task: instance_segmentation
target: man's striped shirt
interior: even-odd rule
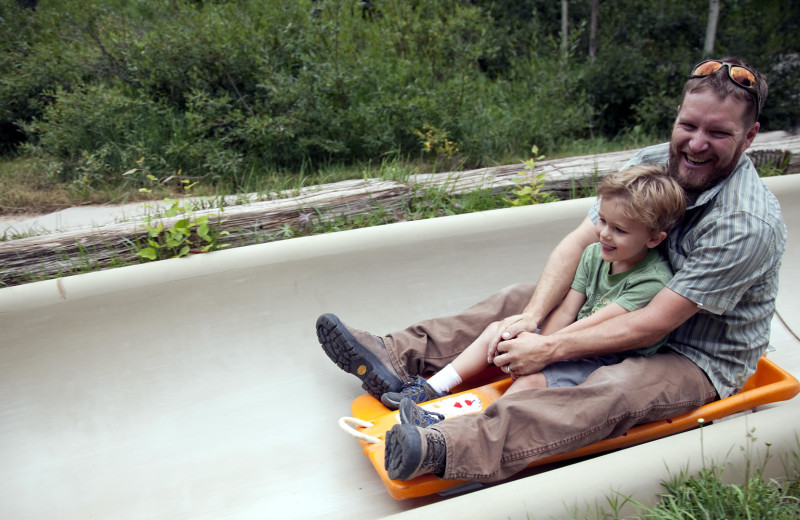
[[[759,357],[764,353],[768,344],[778,288],[778,276],[787,233],[778,202],[761,181],[751,160],[743,153],[734,171],[719,184],[700,194],[695,202],[688,205],[684,221],[672,231],[662,245],[675,273],[666,287],[698,304],[701,310],[670,334],[668,346],[691,360],[704,370],[722,398],[737,392],[755,371]],[[665,143],[643,149],[624,168],[644,163],[667,163],[669,144]],[[597,205],[588,213],[593,222],[597,221]]]

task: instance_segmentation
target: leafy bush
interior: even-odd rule
[[[560,13],[557,5],[543,0],[480,2],[462,0],[406,1],[305,0],[293,1],[90,0],[78,3],[67,0],[42,1],[36,11],[20,9],[14,0],[0,0],[0,127],[6,152],[27,140],[24,151],[53,159],[56,178],[83,186],[124,182],[122,175],[144,156],[153,175],[170,176],[176,171],[232,186],[250,176],[321,168],[329,165],[377,161],[388,156],[425,159],[442,168],[476,167],[524,155],[534,141],[550,153],[575,138],[612,137],[636,127],[648,133],[665,134],[670,127],[679,90],[689,66],[700,59],[706,6],[687,0],[672,0],[664,5],[638,0],[623,0],[614,7],[601,5],[599,55],[594,61],[585,58],[587,5],[571,3],[571,52],[565,58],[559,49]],[[753,54],[756,67],[780,70],[764,116],[765,123],[796,124],[798,117],[792,52],[798,49],[800,8],[788,7],[788,17],[770,3],[759,18],[748,1],[724,6],[718,38],[720,50]],[[428,130],[452,146],[426,149]],[[778,23],[787,32],[763,38],[766,23]]]
[[[143,227],[148,231],[147,243],[137,251],[137,256],[148,261],[170,258],[179,258],[192,253],[205,253],[225,248],[230,245],[218,243],[220,238],[230,233],[220,229],[221,223],[219,214],[214,215],[215,219],[210,219],[208,215],[196,216],[188,205],[173,199],[165,199],[164,202],[170,206],[159,216],[148,218]],[[176,221],[170,226],[165,226],[161,218],[168,218],[178,216],[184,217]]]
[[[59,86],[69,86],[82,84],[92,72],[91,52],[59,32],[65,28],[59,15],[38,16],[35,11],[21,8],[15,0],[0,0],[0,83],[0,153],[12,151],[14,146],[25,140],[25,136],[19,124],[40,116],[44,108],[52,99],[44,93],[54,91]]]
[[[26,125],[25,130],[40,137],[32,151],[58,158],[50,173],[59,180],[87,186],[124,183],[122,173],[145,158],[148,169],[154,176],[165,177],[182,168],[188,175],[205,176],[217,181],[227,167],[235,165],[238,158],[223,147],[224,143],[214,140],[196,141],[197,129],[188,123],[190,114],[177,114],[167,105],[142,96],[123,85],[110,85],[81,87],[69,92],[60,89],[51,95],[58,100],[44,108],[43,118]]]

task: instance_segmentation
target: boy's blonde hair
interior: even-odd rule
[[[651,232],[670,231],[683,219],[686,204],[684,192],[677,182],[667,175],[666,165],[645,164],[607,175],[597,189],[599,197],[612,197],[623,203],[623,215],[627,218],[641,222],[649,228]]]

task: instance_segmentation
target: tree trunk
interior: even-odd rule
[[[720,4],[719,0],[709,0],[709,15],[706,32],[703,53],[704,57],[710,57],[714,52],[715,41],[720,9]]]
[[[562,40],[561,44],[563,57],[566,59],[568,55],[568,48],[569,44],[568,37],[568,0],[562,0],[561,3],[562,9],[561,24]]]
[[[591,5],[591,10],[589,34],[589,57],[592,61],[596,58],[597,48],[597,35],[598,27],[599,5],[599,0],[592,0]]]

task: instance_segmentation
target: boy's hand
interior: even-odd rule
[[[538,323],[531,315],[519,314],[508,317],[501,321],[497,327],[495,333],[490,340],[487,356],[488,363],[493,364],[495,356],[497,355],[497,347],[500,342],[514,338],[522,332],[535,332],[538,328]]]

